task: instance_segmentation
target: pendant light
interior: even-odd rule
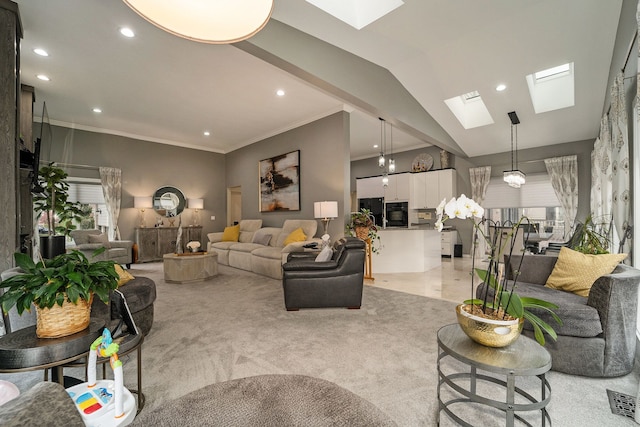
[[[393,126],[394,125],[390,124],[390,156],[388,168],[388,172],[390,173],[394,173],[395,171],[395,161],[393,157]]]
[[[504,172],[504,181],[510,186],[514,188],[519,188],[525,184],[525,174],[518,169],[517,148],[517,126],[520,122],[515,111],[508,113],[511,123],[511,170]],[[515,131],[515,151],[514,148],[514,129]]]
[[[381,130],[380,149],[380,154],[378,158],[378,165],[380,168],[384,168],[385,166],[386,159],[385,158],[384,151],[385,147],[384,140],[384,119],[380,118],[379,118],[381,126]]]

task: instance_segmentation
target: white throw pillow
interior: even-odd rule
[[[330,260],[333,254],[333,252],[330,246],[326,245],[318,255],[315,260],[317,262],[325,262]]]

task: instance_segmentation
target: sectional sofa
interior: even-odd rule
[[[282,279],[282,265],[287,259],[288,253],[305,251],[304,245],[314,242],[321,243],[321,239],[316,237],[317,225],[317,220],[299,220],[289,219],[284,221],[283,227],[262,227],[262,220],[241,220],[239,224],[240,230],[237,241],[223,241],[223,232],[208,233],[207,251],[218,253],[218,263],[263,275],[276,279]],[[300,228],[306,237],[304,241],[298,241],[284,245],[287,238]]]

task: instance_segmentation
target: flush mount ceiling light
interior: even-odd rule
[[[256,34],[267,24],[273,9],[273,0],[222,0],[212,1],[190,0],[123,0],[128,6],[141,16],[158,27],[172,34],[191,40],[205,43],[220,44],[227,44],[244,40]]]
[[[510,186],[514,188],[519,188],[525,184],[525,174],[518,169],[517,150],[517,126],[520,122],[515,111],[508,113],[511,123],[511,171],[504,171],[504,181]],[[515,130],[515,152],[514,149],[514,128]],[[515,154],[515,163],[514,160],[514,152]]]

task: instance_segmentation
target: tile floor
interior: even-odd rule
[[[442,258],[441,266],[422,273],[401,273],[373,274],[374,280],[365,279],[365,285],[373,286],[388,289],[450,301],[459,302],[472,297],[470,285],[472,262],[470,257],[466,256],[462,258]],[[375,254],[371,262],[375,263]]]

